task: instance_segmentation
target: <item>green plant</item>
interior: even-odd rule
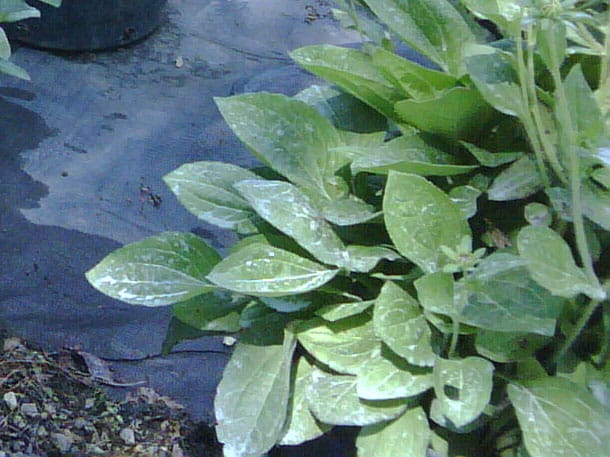
[[[181,203],[202,220],[236,231],[243,237],[224,259],[193,234],[167,233],[118,249],[86,274],[90,282],[103,292],[130,303],[148,306],[174,305],[175,316],[200,330],[240,332],[240,338],[220,383],[215,404],[218,434],[228,457],[255,457],[278,444],[293,445],[317,437],[334,425],[362,426],[356,442],[359,457],[450,455],[519,457],[606,456],[610,437],[610,322],[608,248],[610,244],[609,15],[607,2],[464,0],[456,6],[444,0],[365,0],[366,5],[390,30],[357,13],[351,1],[337,15],[372,40],[361,51],[329,46],[306,47],[291,53],[297,63],[341,88],[312,87],[292,98],[264,92],[217,99],[218,107],[233,131],[265,165],[256,171],[216,162],[187,163],[164,178]],[[425,68],[394,53],[390,32],[431,60],[439,69]],[[495,41],[472,17],[495,24]]]
[[[0,0],[0,23],[13,22],[19,21],[24,19],[40,17],[40,11],[37,9],[27,4],[25,0]],[[23,79],[30,80],[29,75],[23,69],[9,61],[11,54],[11,48],[7,37],[1,26],[0,29],[0,72]],[[39,0],[42,2],[57,7],[61,6],[61,0]]]

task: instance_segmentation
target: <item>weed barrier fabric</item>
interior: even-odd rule
[[[13,61],[29,72],[31,83],[0,75],[0,310],[0,328],[5,334],[19,336],[48,352],[73,347],[109,359],[116,379],[126,382],[146,381],[147,385],[183,404],[195,419],[213,420],[213,397],[231,348],[224,346],[222,337],[210,336],[178,343],[169,356],[160,355],[171,319],[171,308],[134,307],[111,299],[94,290],[85,280],[84,273],[117,247],[166,230],[195,232],[222,252],[235,241],[233,234],[205,225],[184,210],[164,184],[161,177],[184,163],[200,160],[220,160],[248,167],[255,162],[221,119],[211,97],[257,90],[293,94],[317,80],[291,63],[287,51],[310,44],[355,42],[359,37],[345,31],[328,17],[329,7],[325,2],[269,0],[232,1],[169,0],[159,28],[148,39],[127,47],[105,52],[52,53],[15,45]],[[122,399],[129,388],[109,387],[109,393]],[[321,12],[311,20],[311,6]]]

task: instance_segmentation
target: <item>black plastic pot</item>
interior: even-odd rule
[[[40,10],[42,17],[4,25],[12,38],[33,46],[57,50],[76,51],[98,50],[122,46],[141,39],[154,31],[160,22],[162,9],[168,0],[63,0],[61,8],[54,8],[36,0],[30,0],[29,3]]]

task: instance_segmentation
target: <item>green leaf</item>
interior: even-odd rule
[[[384,421],[390,420],[398,416],[407,408],[406,400],[392,400],[378,401],[362,400],[357,396],[356,385],[356,377],[347,375],[334,375],[315,369],[312,376],[313,380],[307,392],[307,399],[308,405],[313,414],[322,422],[336,425],[359,426],[369,425]]]
[[[566,50],[567,46],[566,37],[566,29],[565,25],[562,21],[549,18],[543,18],[538,20],[535,28],[536,34],[536,46],[538,53],[548,70],[554,69],[554,65],[560,65],[566,56]]]
[[[440,272],[437,272],[425,275],[415,281],[414,285],[417,291],[419,302],[426,311],[451,316],[459,316],[461,309],[460,303],[456,304],[454,298],[454,280],[452,274]]]
[[[397,419],[389,423],[382,423],[363,427],[359,433],[356,442],[359,457],[422,457],[426,454],[431,434],[425,412],[420,406],[409,410]]]
[[[239,310],[245,306],[245,299],[233,296],[225,291],[220,290],[216,290],[211,292],[197,296],[183,302],[177,303],[173,305],[173,314],[182,322],[192,327],[203,331],[224,332],[236,332],[240,330],[239,317]]]
[[[610,231],[610,191],[606,190],[602,190],[597,187],[590,184],[585,184],[582,189],[582,199],[583,211],[586,217],[600,226],[606,231]]]
[[[356,375],[362,364],[380,352],[380,339],[375,335],[370,317],[362,315],[358,315],[335,322],[327,322],[321,319],[317,318],[304,322],[298,326],[297,335],[300,344],[316,359],[339,373]]]
[[[219,162],[197,162],[183,165],[162,178],[182,204],[193,214],[202,220],[222,228],[233,229],[242,232],[254,232],[254,227],[251,221],[255,214],[245,199],[240,196],[233,186],[237,182],[249,179],[253,180],[258,178],[255,174],[238,166]]]
[[[257,457],[271,449],[281,437],[286,418],[289,396],[291,359],[296,346],[294,336],[289,333],[285,333],[283,344],[270,346],[251,344],[243,341],[238,343],[232,356],[224,371],[215,400],[215,414],[217,422],[216,430],[219,441],[225,445],[223,449],[225,457]]]
[[[302,247],[322,262],[333,265],[340,265],[345,264],[346,250],[342,242],[330,225],[322,217],[318,209],[314,207],[310,199],[296,187],[288,182],[280,181],[254,180],[246,180],[236,184],[235,188],[239,191],[259,215],[276,228],[292,238]]]
[[[330,198],[336,195],[335,172],[344,164],[341,158],[327,150],[340,144],[340,136],[331,123],[314,108],[303,102],[278,94],[262,93],[244,94],[227,98],[214,98],[225,120],[240,140],[246,144],[256,156],[276,171],[298,185],[312,190]]]
[[[545,345],[549,343],[550,338],[539,335],[527,333],[497,332],[481,329],[478,330],[475,343],[477,352],[483,356],[494,361],[502,363],[506,363],[526,360],[532,357],[534,353]]]
[[[468,173],[478,166],[457,164],[454,156],[443,151],[428,143],[421,135],[412,134],[402,136],[393,140],[366,147],[346,146],[338,149],[350,154],[353,158],[351,168],[354,173],[365,172],[380,174],[386,174],[391,170],[428,176],[447,176]]]
[[[210,273],[207,277],[211,282],[221,287],[240,293],[257,296],[266,296],[271,297],[304,293],[315,289],[329,281],[337,274],[338,270],[329,270],[316,263],[292,253],[261,243],[252,243],[231,254],[220,262]]]
[[[40,11],[37,9],[30,6],[23,0],[3,0],[0,4],[0,23],[7,22],[14,22],[30,18],[36,18],[40,17]]]
[[[506,30],[509,23],[521,19],[521,5],[517,2],[505,0],[461,0],[461,3],[465,5],[476,17],[489,20],[496,24],[501,30]]]
[[[520,256],[526,261],[527,267],[533,279],[548,290],[554,295],[571,298],[583,293],[594,299],[601,300],[605,299],[605,293],[602,287],[597,283],[592,283],[582,269],[576,266],[569,246],[560,235],[550,228],[541,226],[527,226],[520,231],[517,239],[517,243]]]
[[[304,102],[316,108],[322,115],[330,120],[336,128],[344,131],[355,132],[376,132],[381,131],[385,132],[387,128],[387,118],[375,110],[352,95],[344,92],[335,87],[328,86],[312,85],[295,95],[293,98]]]
[[[335,225],[342,226],[346,226],[359,224],[370,221],[380,215],[373,206],[368,204],[362,200],[350,194],[344,198],[332,200],[328,200],[320,202],[320,210],[324,218]]]
[[[522,117],[526,110],[523,105],[521,92],[516,74],[505,52],[493,47],[485,45],[470,45],[465,48],[466,56],[465,63],[472,81],[484,99],[498,111],[511,116]]]
[[[420,99],[433,97],[438,93],[457,85],[457,79],[445,73],[427,68],[381,48],[376,48],[371,53],[372,61],[375,66],[382,75],[398,89],[402,91],[406,98]]]
[[[580,65],[574,65],[571,69],[564,81],[564,87],[575,133],[578,135],[578,143],[583,144],[596,145],[598,141],[604,134],[605,126],[604,119],[595,99],[592,91],[583,73]]]
[[[459,207],[464,218],[468,219],[477,214],[477,200],[483,191],[475,187],[468,185],[463,186],[456,186],[451,189],[448,195],[452,202]]]
[[[298,361],[292,390],[289,401],[289,412],[285,432],[278,445],[297,445],[316,438],[320,436],[331,428],[326,424],[321,423],[316,420],[311,413],[307,405],[307,390],[312,381],[313,368],[307,361],[306,357],[300,357]]]
[[[3,29],[0,26],[0,59],[7,60],[11,55],[11,49],[10,44],[6,35]]]
[[[379,356],[374,357],[363,364],[357,375],[357,393],[360,398],[372,400],[380,400],[409,397],[417,395],[424,392],[433,386],[433,379],[431,370],[411,365],[399,357],[386,350]]]
[[[457,77],[461,76],[464,72],[462,66],[462,49],[465,43],[475,42],[476,40],[470,28],[458,11],[446,0],[429,0],[425,1],[411,0],[366,0],[366,3],[376,15],[394,32],[410,46],[436,63],[444,70]]]
[[[523,156],[500,173],[494,180],[487,192],[490,200],[499,201],[505,201],[522,199],[532,195],[542,188],[542,184],[534,161],[528,156]]]
[[[446,262],[445,256],[441,253],[440,246],[454,247],[458,245],[464,235],[471,235],[470,229],[458,206],[454,204],[444,192],[425,179],[416,175],[399,173],[391,171],[388,177],[383,202],[384,218],[389,235],[399,252],[408,259],[416,264],[425,272],[431,273],[440,269]]]
[[[423,131],[447,137],[453,139],[462,139],[477,138],[490,121],[494,115],[493,109],[481,96],[478,91],[464,87],[456,87],[447,90],[433,98],[418,100],[403,100],[395,103],[395,110],[401,120]]]
[[[20,67],[7,60],[0,59],[0,73],[2,73],[28,81],[31,79],[27,72]]]
[[[550,336],[554,335],[556,319],[563,308],[564,300],[553,296],[533,280],[520,258],[507,254],[495,253],[483,259],[472,274],[456,283],[456,287],[465,288],[461,293],[467,293],[467,301],[461,315],[461,322],[481,328],[503,332],[526,332]]]
[[[396,119],[394,112],[394,103],[404,98],[402,92],[393,87],[374,66],[369,55],[361,51],[328,45],[317,45],[300,48],[290,53],[291,58],[299,65],[312,73],[325,79],[335,84],[347,92],[375,109],[390,119]]]
[[[189,233],[166,232],[120,248],[108,255],[97,265],[86,273],[87,279],[95,288],[112,297],[130,304],[149,306],[161,306],[176,303],[207,292],[215,288],[206,279],[206,275],[220,260],[219,254],[202,239]]]
[[[459,428],[464,426],[475,420],[489,403],[493,386],[493,374],[494,368],[493,364],[486,360],[478,357],[468,357],[460,360],[449,360],[437,358],[434,368],[434,385],[435,393],[439,403],[441,413],[454,425]]]
[[[557,377],[548,377],[521,384],[511,384],[508,388],[508,395],[515,409],[523,435],[527,450],[532,457],[564,456],[569,457],[607,456],[610,439],[610,415],[588,391],[578,385]]]
[[[493,168],[512,162],[520,158],[524,154],[520,152],[491,152],[467,142],[461,141],[460,144],[462,144],[483,166]]]
[[[390,261],[399,259],[400,257],[395,251],[381,246],[372,246],[350,245],[347,249],[348,255],[347,259],[342,266],[352,271],[359,272],[368,272],[374,268],[380,260],[390,260]]]
[[[62,0],[39,0],[41,1],[52,6],[57,7],[61,6],[62,2]]]
[[[315,311],[315,314],[327,321],[333,322],[362,313],[373,305],[376,302],[373,300],[369,300],[365,301],[344,303],[339,303],[327,305],[320,308]]]
[[[431,344],[431,331],[417,302],[406,292],[394,283],[388,281],[383,286],[374,306],[373,322],[375,334],[394,352],[407,360],[411,364],[419,366],[433,366],[435,357]]]

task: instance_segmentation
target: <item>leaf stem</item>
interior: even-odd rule
[[[575,325],[568,334],[566,339],[561,347],[554,355],[551,360],[551,365],[556,364],[559,359],[569,350],[583,330],[600,303],[600,300],[591,300]]]
[[[456,350],[459,337],[459,321],[456,316],[452,316],[452,336],[449,350],[448,355],[449,359],[453,358],[455,354],[455,350]]]
[[[543,159],[543,152],[541,143],[536,131],[535,124],[531,117],[530,108],[530,100],[528,87],[529,81],[527,74],[527,69],[526,60],[523,51],[523,38],[520,32],[516,37],[516,45],[518,72],[520,82],[522,111],[520,117],[535,154],[536,161],[538,170],[545,189],[550,188],[550,182]],[[531,32],[531,25],[525,33],[529,36]]]
[[[599,284],[593,268],[593,263],[586,238],[581,197],[580,158],[577,150],[575,128],[573,124],[562,79],[560,73],[560,62],[556,53],[557,45],[553,34],[549,34],[550,54],[550,71],[555,87],[556,113],[559,133],[564,141],[560,141],[560,145],[569,162],[569,183],[571,196],[573,224],[577,247],[581,262],[589,279],[592,284]]]
[[[535,71],[534,60],[534,47],[533,38],[528,34],[527,70],[526,73],[528,79],[527,83],[527,87],[529,91],[530,109],[541,144],[541,149],[545,154],[553,170],[559,179],[566,185],[568,180],[559,161],[556,147],[550,140],[543,123],[538,99],[536,93]],[[533,35],[532,31],[528,32]]]

